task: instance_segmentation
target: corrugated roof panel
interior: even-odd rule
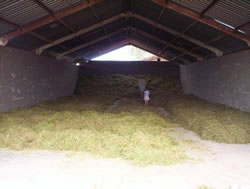
[[[134,17],[133,22],[133,26],[146,32],[152,32],[153,28],[153,26],[142,21],[138,19],[135,19]]]
[[[204,57],[205,58],[212,58],[217,56],[212,52],[207,49],[203,48],[200,48],[192,52]]]
[[[217,48],[222,50],[225,53],[230,53],[236,51],[243,50],[248,48],[247,44],[244,41],[231,37],[232,36],[228,36],[224,38],[215,42],[211,43],[210,45]]]
[[[98,38],[99,37],[103,37],[101,36],[105,35],[104,31],[102,27],[99,28],[94,30],[91,30],[93,31],[87,33],[83,35],[80,36],[88,41],[94,40]]]
[[[80,55],[85,56],[86,56],[86,53],[93,51],[93,48],[91,46],[87,46],[89,47],[86,47],[77,51],[76,51],[73,53],[67,55],[71,56],[73,55],[78,56],[82,56]]]
[[[197,59],[187,54],[186,54],[181,57],[191,62],[196,62],[197,60]]]
[[[235,27],[239,26],[245,23],[250,20],[250,2],[249,0],[245,0],[229,1],[221,0],[223,1],[220,1],[205,14],[205,15],[217,20],[218,20],[224,23],[232,26]]]
[[[206,42],[216,38],[224,33],[211,27],[202,23],[200,23],[198,22],[188,30],[185,34],[191,37],[199,40],[203,42]]]
[[[154,34],[156,36],[159,38],[160,38],[166,41],[170,42],[174,39],[175,39],[176,36],[164,31],[160,29],[156,28]]]
[[[144,16],[155,21],[157,21],[159,17],[162,10],[162,7],[159,5],[155,3],[151,0],[134,0],[134,11],[140,15]]]
[[[62,9],[71,7],[73,5],[78,4],[76,3],[87,1],[85,0],[40,0],[41,2],[51,10],[54,12],[56,12]]]
[[[199,13],[203,11],[212,1],[213,0],[171,0],[174,2],[190,9]]]
[[[83,38],[77,37],[72,39],[67,41],[66,41],[60,44],[68,48],[73,48],[82,44],[87,41],[82,39]]]
[[[43,53],[43,54],[56,53],[61,53],[65,51],[65,49],[59,46],[54,46],[50,48],[45,50]]]
[[[149,39],[143,35],[139,34],[137,31],[133,31],[132,33],[132,37],[133,37],[142,41],[143,41],[145,42]]]
[[[70,26],[76,30],[79,30],[88,27],[97,23],[97,21],[92,12],[90,8],[88,8],[81,11],[75,13],[69,16],[63,18],[63,19],[66,23],[70,24]]]
[[[174,42],[174,45],[184,48],[184,49],[188,50],[198,47],[198,46],[184,39],[180,38],[178,39]]]
[[[168,47],[166,50],[166,51],[171,53],[176,56],[177,56],[181,54],[181,52],[173,48]]]
[[[109,24],[105,25],[105,28],[107,32],[112,32],[122,28],[126,26],[127,26],[127,20],[124,18],[122,18],[118,20]]]
[[[190,18],[176,12],[169,9],[166,9],[163,15],[161,20],[160,21],[161,24],[166,26],[179,32],[180,32],[184,31],[186,27],[187,27],[194,22],[194,20]]]
[[[92,7],[96,13],[100,20],[104,20],[111,17],[119,14],[123,12],[123,0],[106,0],[99,3],[92,6]]]
[[[48,15],[47,11],[46,11],[38,5],[33,1],[29,0],[21,0],[17,1],[11,1],[14,3],[10,4],[5,3],[0,9],[0,17],[7,19],[9,21],[22,26],[26,24]]]
[[[51,23],[39,28],[33,31],[51,40],[55,40],[65,36],[71,33],[72,32],[68,29],[61,23],[57,21],[52,23]]]
[[[7,33],[14,29],[14,28],[6,24],[2,23],[0,23],[0,36],[5,34],[6,33]]]
[[[154,46],[155,46],[160,49],[164,48],[165,44],[164,46],[164,43],[159,43],[159,42],[152,39],[150,39],[149,42],[151,44]],[[146,40],[146,42],[147,42],[147,41]]]
[[[248,35],[250,35],[250,22],[249,24],[244,26],[239,29],[242,31],[243,31]]]
[[[125,33],[126,32],[122,32],[118,34],[113,36],[112,38],[106,39],[101,41],[96,44],[86,47],[74,52],[76,54],[81,55],[88,56],[88,52],[91,51],[93,51],[93,47],[97,49],[101,49],[101,48],[106,46],[110,43],[110,39],[113,42],[115,42],[123,40],[126,38]]]

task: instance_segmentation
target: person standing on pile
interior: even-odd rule
[[[144,95],[144,92],[146,87],[147,81],[145,80],[141,77],[138,82],[139,89],[141,97],[145,96]]]

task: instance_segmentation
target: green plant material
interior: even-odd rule
[[[224,106],[216,104],[212,104],[194,97],[183,95],[180,83],[178,79],[174,78],[150,76],[142,76],[149,81],[147,87],[151,92],[151,102],[149,107],[145,107],[142,101],[139,97],[139,93],[137,83],[139,76],[121,75],[111,75],[103,76],[88,76],[80,79],[78,83],[78,90],[84,96],[75,96],[66,98],[62,98],[33,107],[20,109],[6,113],[0,113],[0,148],[7,148],[16,150],[31,149],[37,149],[63,151],[75,151],[88,152],[98,155],[102,157],[113,158],[119,157],[140,165],[157,164],[172,164],[183,162],[186,158],[182,142],[177,141],[173,138],[169,136],[166,128],[178,125],[195,132],[200,135],[202,139],[213,140],[220,142],[231,143],[250,143],[250,114],[246,113]],[[170,114],[170,118],[161,117],[159,113],[155,110],[155,107],[164,107]],[[104,111],[117,100],[121,102],[109,113]],[[126,97],[125,101],[121,100]]]
[[[113,114],[104,111],[107,106],[98,102],[96,103],[95,99],[84,97],[73,97],[72,99],[66,98],[56,101],[29,108],[25,108],[7,113],[1,114],[0,139],[0,148],[7,148],[15,150],[32,149],[36,149],[62,151],[76,151],[87,152],[107,158],[122,158],[128,160],[138,165],[159,164],[165,164],[167,165],[182,162],[187,158],[183,150],[179,147],[179,143],[169,136],[166,128],[173,125],[159,116],[156,112],[148,111],[143,111],[136,113],[124,112]]]
[[[218,142],[229,143],[250,143],[250,113],[242,112],[238,110],[221,105],[217,104],[213,104],[199,99],[191,96],[184,96],[180,97],[171,97],[165,105],[170,113],[172,120],[178,123],[185,128],[193,131],[200,135],[202,139],[213,140]]]
[[[174,77],[162,77],[158,76],[140,75],[121,75],[118,74],[114,75],[89,75],[82,77],[80,76],[77,86],[78,86],[76,90],[78,94],[85,95],[101,95],[105,94],[115,98],[130,97],[137,97],[139,94],[138,79],[142,77],[147,80],[147,84],[146,88],[151,91],[151,95],[156,96],[154,95],[160,94],[164,91],[165,92],[178,94],[182,92],[181,86],[178,80]]]
[[[202,139],[211,140],[227,143],[250,143],[250,114],[233,109],[222,105],[210,103],[191,96],[184,95],[181,86],[180,82],[177,78],[171,77],[166,77],[143,75],[99,75],[101,76],[93,75],[84,77],[79,79],[80,89],[83,94],[97,94],[99,88],[104,94],[107,94],[115,99],[119,99],[123,97],[138,97],[139,95],[137,84],[138,78],[142,77],[148,81],[147,87],[151,93],[151,105],[159,107],[164,107],[170,114],[171,119],[185,128],[193,131],[200,135]],[[138,105],[138,102],[130,102],[136,105],[124,106],[116,111],[122,112],[130,109],[134,109],[139,112],[143,110],[134,107]]]

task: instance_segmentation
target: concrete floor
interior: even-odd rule
[[[192,145],[186,149],[187,154],[194,159],[181,164],[170,166],[153,165],[145,167],[136,167],[125,161],[120,159],[103,159],[94,157],[89,154],[83,153],[56,152],[38,151],[26,151],[18,152],[8,151],[4,149],[0,149],[0,188],[9,189],[23,188],[27,189],[34,188],[56,188],[107,189],[130,189],[151,188],[192,189],[196,189],[203,185],[213,188],[220,189],[228,188],[233,189],[250,189],[250,144],[242,145],[219,144],[214,142],[201,140],[194,133],[181,128],[169,128],[170,134],[179,140],[189,140]]]

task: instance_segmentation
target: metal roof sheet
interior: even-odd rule
[[[134,18],[133,21],[133,26],[146,32],[152,32],[152,31],[154,27],[153,26],[142,21],[138,19]]]
[[[174,2],[190,9],[199,13],[203,11],[213,0],[171,0]]]
[[[42,36],[44,36],[48,39],[51,40],[55,40],[71,33],[72,32],[61,23],[58,21],[51,23],[39,28],[33,31],[36,33]]]
[[[246,34],[250,35],[250,21],[249,24],[246,25],[240,28],[240,30],[245,32]]]
[[[179,32],[180,32],[184,31],[186,27],[187,27],[194,22],[194,20],[188,17],[186,17],[174,11],[167,9],[166,9],[163,15],[161,20],[160,21],[161,24],[173,29]]]
[[[106,19],[110,18],[128,10],[131,11],[130,0],[105,0],[92,6],[92,8],[86,8],[62,19],[68,25],[76,31],[86,28]],[[157,23],[157,20],[162,25],[181,33],[194,22],[194,20],[181,14],[166,8],[163,14],[162,13],[163,7],[151,0],[134,0],[134,10],[136,14],[151,20]],[[0,16],[17,25],[25,25],[48,15],[47,11],[40,7],[32,0],[0,0]],[[234,26],[235,27],[245,23],[250,20],[250,0],[227,1],[221,0],[217,4],[203,15],[208,16]],[[47,43],[46,39],[50,40],[55,40],[73,33],[59,21],[57,21],[43,26],[33,31],[34,33],[38,34],[45,39],[40,41],[39,36],[37,38],[28,34],[22,35],[10,41],[8,46],[29,50]],[[132,22],[134,27],[163,40],[171,42],[177,37],[160,29],[154,23],[149,24],[135,18],[126,19],[125,17],[104,26],[107,34],[127,26],[131,26]],[[205,43],[225,33],[217,30],[207,25],[198,22],[184,34]],[[87,54],[89,56],[93,56],[99,53],[96,49],[102,49],[112,45],[115,42],[130,38],[130,31],[124,31],[108,40],[104,40],[85,48],[79,50],[71,55]],[[234,52],[248,48],[244,41],[229,36],[225,38],[214,42],[209,45],[220,49],[226,53],[230,52]],[[71,39],[60,44],[70,49],[82,44],[102,37],[105,33],[101,25],[99,28],[84,34],[79,37]],[[50,9],[55,12],[75,5],[86,0],[39,0]],[[199,13],[205,9],[213,0],[171,0],[180,5],[188,8]],[[198,46],[180,37],[174,44],[187,50],[198,47]],[[156,53],[166,46],[158,41],[150,39],[149,44]],[[216,56],[207,49],[201,48],[193,52],[207,58]],[[0,35],[4,34],[13,30],[11,24],[0,23]],[[58,53],[65,51],[65,49],[57,45],[44,51],[45,54],[49,54],[49,52]],[[134,31],[131,37],[144,43],[148,41],[148,38]],[[168,48],[164,56],[167,56],[168,52],[178,55],[181,53],[174,49]],[[250,23],[240,28],[243,32],[250,33]],[[185,54],[184,58],[191,61],[194,59]]]
[[[205,58],[215,58],[216,56],[214,53],[204,48],[200,48],[192,52],[198,54],[204,57]]]
[[[174,39],[175,39],[176,36],[169,33],[160,29],[156,28],[154,32],[154,35],[157,36],[157,37],[162,39],[168,42],[170,42]]]
[[[249,0],[245,0],[229,1],[230,0],[225,1],[221,0],[205,14],[205,15],[229,25],[236,27],[241,25],[244,24],[250,20],[250,2]]]
[[[76,3],[87,1],[85,0],[40,0],[44,5],[54,12],[56,12],[63,9],[67,7],[67,8],[72,6],[73,5],[78,4]]]
[[[203,42],[206,42],[216,38],[224,33],[211,27],[202,23],[199,22],[197,23],[185,33],[187,35],[191,37],[199,40]]]
[[[76,30],[79,30],[92,25],[96,24],[97,22],[96,18],[95,18],[93,13],[90,8],[87,8],[75,13],[69,16],[63,18],[62,20],[69,24]]]
[[[210,44],[211,45],[214,47],[221,49],[224,53],[230,53],[235,51],[244,50],[248,48],[247,44],[244,41],[240,40],[237,39],[230,36],[228,36],[224,38]]]
[[[123,8],[122,3],[123,0],[106,0],[104,1],[99,3],[92,6],[94,11],[95,11],[100,20],[104,20],[111,17],[123,12]]]
[[[175,45],[183,48],[187,50],[188,50],[198,47],[198,46],[184,39],[180,38],[178,38],[174,43]]]
[[[8,4],[3,2],[1,3],[0,10],[0,17],[4,18],[11,22],[19,25],[22,26],[26,24],[31,22],[48,15],[48,12],[46,11],[38,5],[33,1],[29,0],[18,0],[20,1],[15,0],[11,0]]]
[[[135,13],[137,13],[143,16],[145,16],[150,19],[157,21],[157,19],[158,19],[161,12],[162,8],[161,6],[155,3],[154,3],[150,0],[134,0],[134,9]]]

